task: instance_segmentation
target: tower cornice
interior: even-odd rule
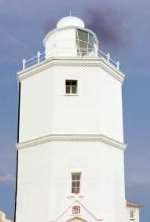
[[[58,58],[53,57],[53,58],[46,59],[46,60],[39,64],[34,65],[26,69],[19,72],[18,73],[18,78],[20,81],[36,74],[50,67],[59,66],[69,66],[88,67],[100,67],[117,80],[121,82],[121,83],[124,81],[125,75],[113,65],[105,59],[102,57],[95,58],[95,57],[86,58],[70,57],[56,57]]]
[[[42,144],[56,141],[67,142],[73,141],[80,142],[101,142],[115,147],[121,150],[125,150],[126,148],[126,144],[120,142],[114,139],[101,134],[51,134],[44,136],[40,137],[30,140],[23,142],[18,143],[17,146],[18,149],[22,149],[31,147]]]

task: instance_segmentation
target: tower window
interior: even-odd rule
[[[80,206],[75,205],[75,206],[72,207],[72,214],[75,215],[80,214]]]
[[[80,192],[80,185],[81,173],[72,173],[72,193],[77,194],[81,193]]]
[[[77,94],[77,80],[66,80],[66,94]]]
[[[134,210],[130,210],[130,220],[134,220],[135,218],[135,211]]]
[[[77,54],[80,56],[91,55],[95,55],[96,40],[93,34],[87,31],[79,29],[77,29],[76,34],[77,51]]]

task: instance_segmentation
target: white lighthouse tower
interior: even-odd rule
[[[119,63],[113,64],[109,54],[106,55],[99,51],[99,44],[96,35],[90,30],[86,29],[83,21],[78,18],[69,16],[62,19],[58,22],[56,28],[47,34],[44,40],[45,53],[44,57],[39,52],[35,60],[23,61],[23,70],[18,73],[19,86],[19,117],[18,140],[17,148],[18,152],[17,184],[16,203],[15,222],[67,222],[73,221],[94,222],[98,221],[111,222],[126,222],[132,219],[138,222],[138,205],[126,202],[125,197],[124,166],[124,153],[125,147],[123,136],[122,93],[122,84],[124,79],[124,75],[119,69]]]

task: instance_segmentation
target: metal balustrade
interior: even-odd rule
[[[38,51],[36,56],[35,56],[31,58],[26,60],[27,59],[23,59],[22,62],[22,69],[24,70],[34,65],[37,65],[41,63],[45,60],[45,53],[42,53]]]
[[[66,49],[66,48],[62,50],[61,51],[56,49],[55,52],[54,54],[53,52],[53,56],[46,56],[46,52],[42,53],[38,51],[36,56],[33,57],[29,59],[23,59],[22,62],[22,69],[24,70],[30,67],[41,64],[42,63],[48,59],[53,58],[57,58],[61,57],[66,58],[70,57],[75,58],[95,58],[95,57],[99,58],[103,58],[106,62],[111,64],[112,65],[118,70],[120,70],[120,64],[118,60],[117,62],[112,59],[111,58],[110,53],[106,53],[101,50],[96,50],[92,48],[86,48],[74,50]],[[64,53],[65,51],[65,55]]]

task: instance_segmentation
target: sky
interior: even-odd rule
[[[72,11],[72,15],[82,18],[85,22],[88,28],[91,28],[98,36],[100,43],[100,48],[107,52],[111,52],[111,57],[121,62],[121,70],[125,73],[126,77],[123,88],[124,127],[125,141],[128,145],[125,155],[126,198],[144,205],[144,207],[141,212],[141,222],[146,222],[150,220],[150,124],[150,103],[149,99],[150,91],[150,75],[149,71],[150,65],[150,0],[144,0],[140,1],[134,0],[128,0],[124,1],[114,0],[57,0],[53,1],[49,0],[12,0],[0,0],[0,209],[6,212],[8,217],[13,219],[14,209],[15,185],[16,155],[17,112],[18,97],[16,73],[21,67],[21,60],[24,58],[29,58],[35,55],[38,50],[43,50],[42,41],[46,33],[54,27],[57,20],[69,15],[70,8]]]

